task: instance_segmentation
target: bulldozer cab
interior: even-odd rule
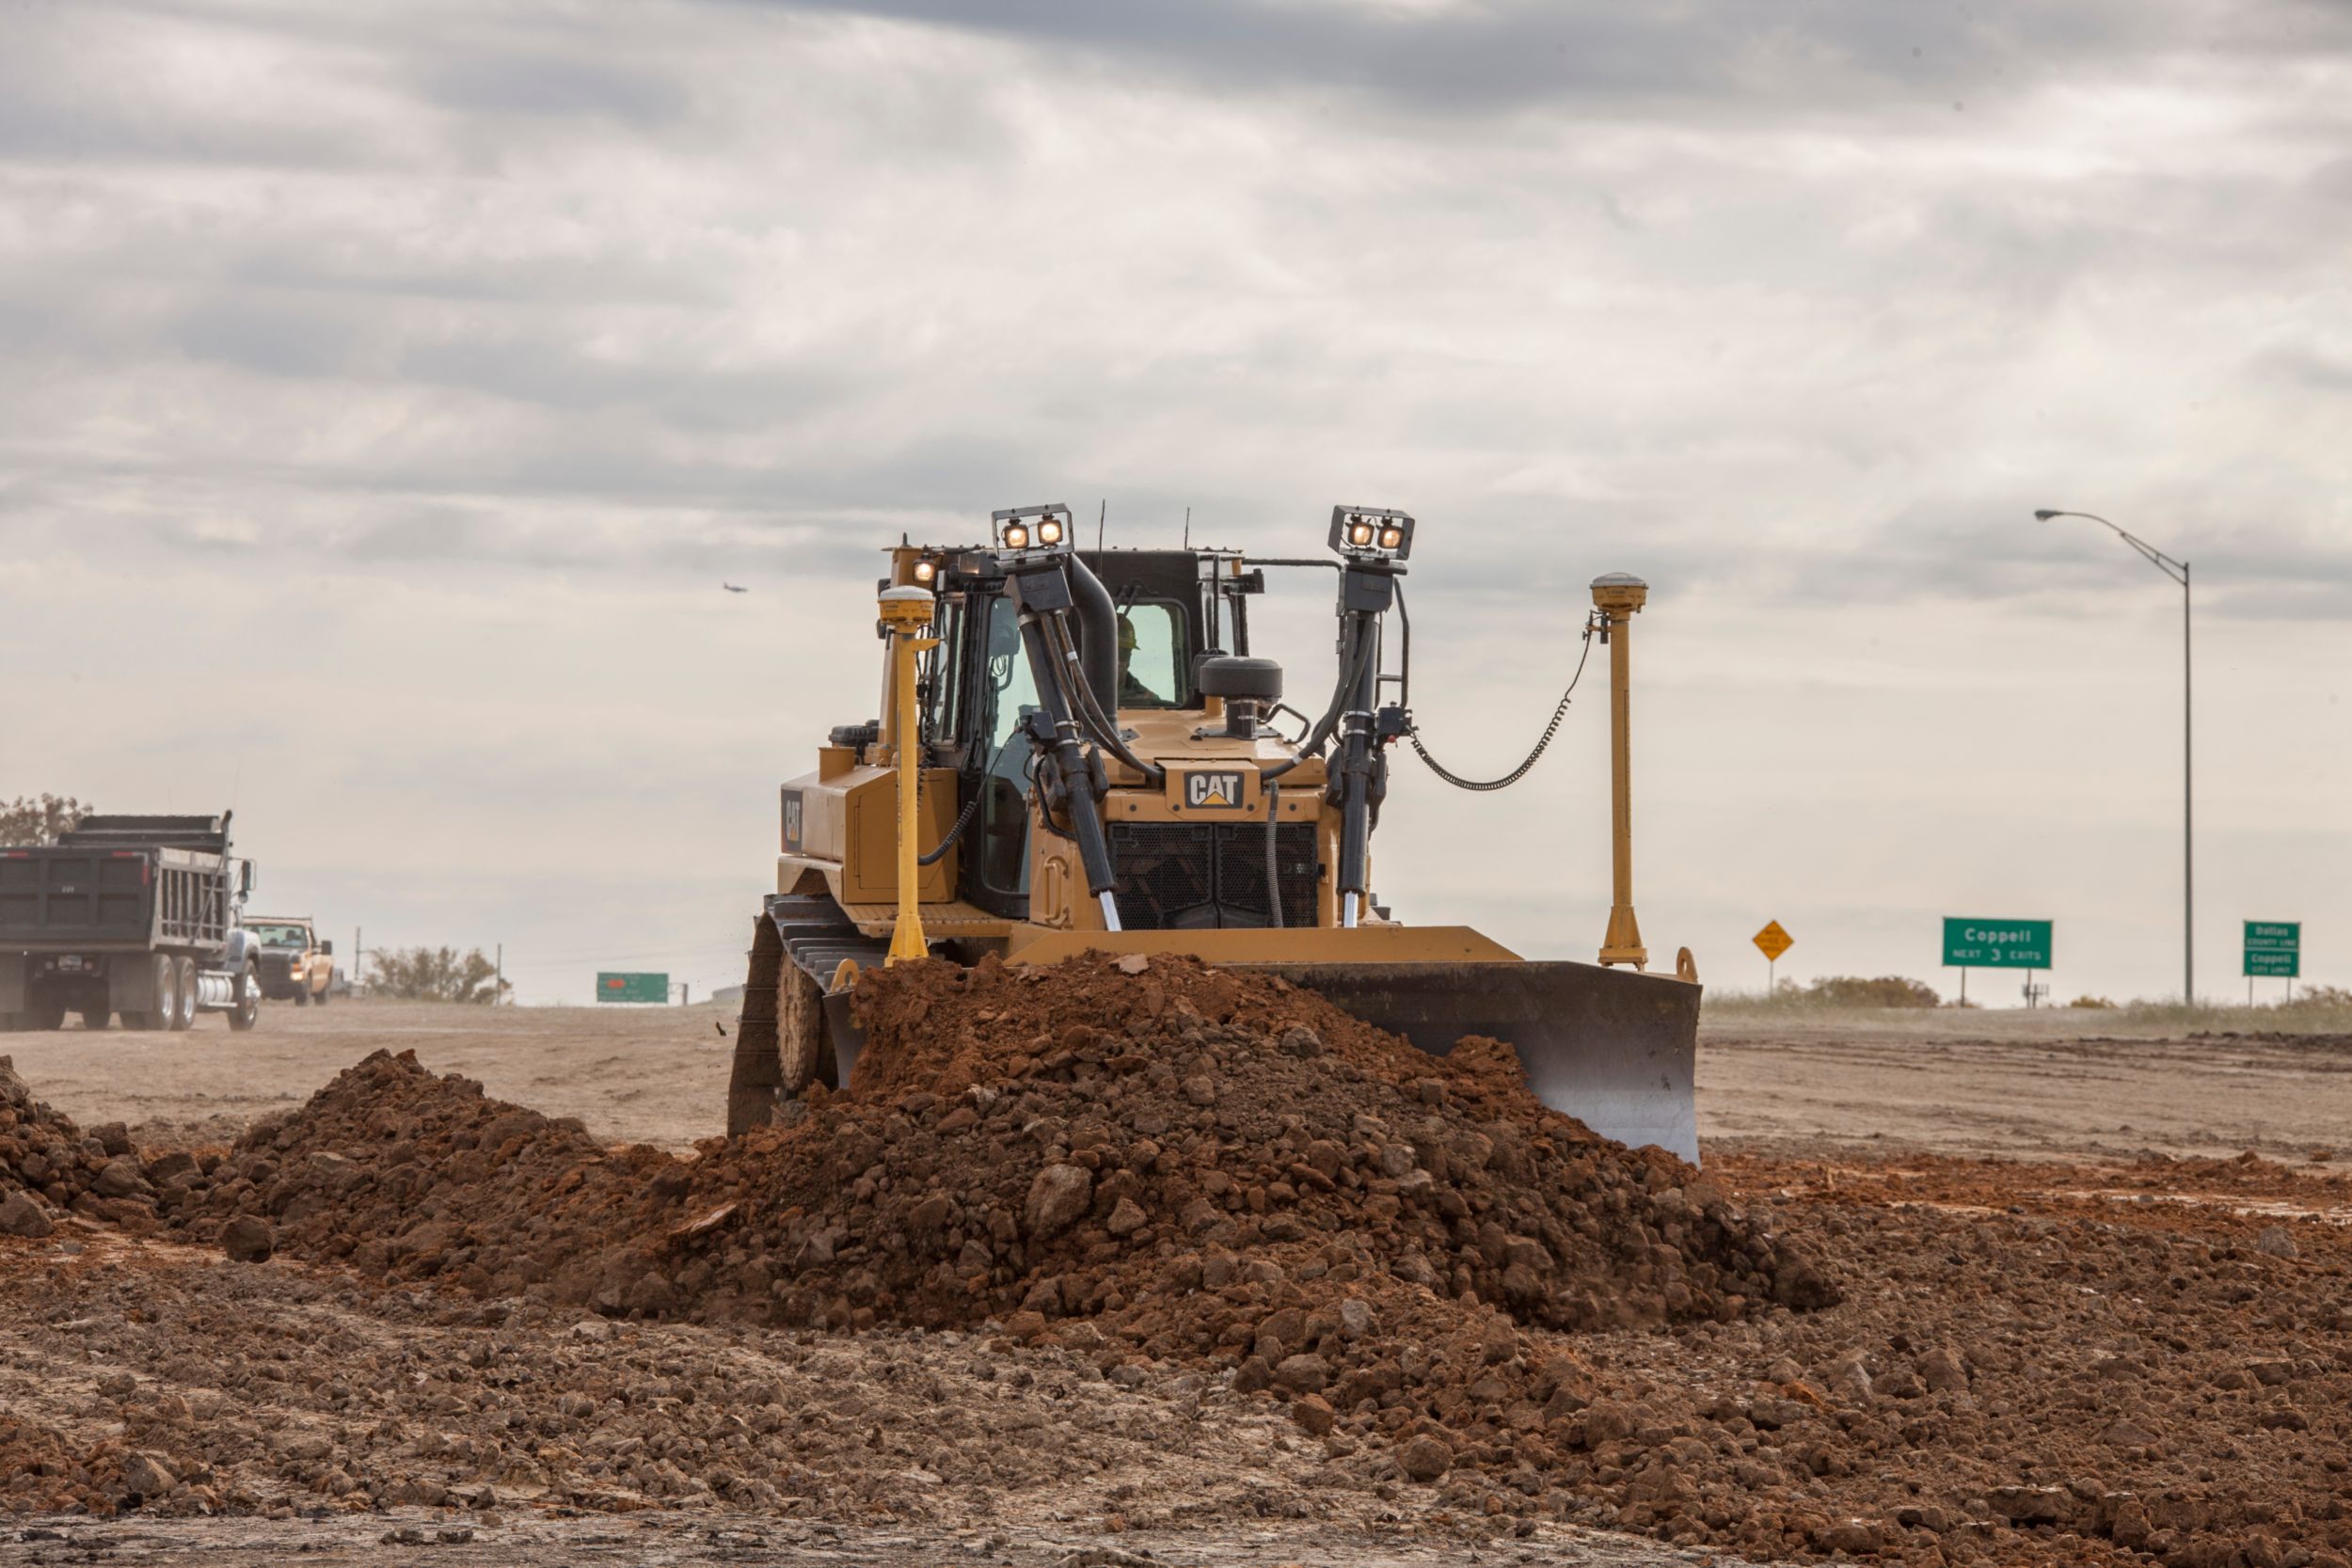
[[[1027,725],[1039,709],[1039,690],[1019,630],[1023,609],[1001,574],[941,572],[933,628],[939,640],[920,675],[930,761],[955,770],[957,812],[975,811],[958,863],[957,895],[979,908],[1013,919],[1027,918],[1030,895],[1033,751]],[[1117,707],[1120,714],[1204,710],[1193,666],[1203,653],[1248,652],[1246,598],[1263,588],[1263,577],[1244,572],[1239,555],[1224,550],[1118,550],[1079,552],[1111,595],[1118,620]]]

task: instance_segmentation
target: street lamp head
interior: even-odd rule
[[[2062,515],[2060,511],[2053,509],[2036,509],[2033,515],[2039,520],[2046,521]]]

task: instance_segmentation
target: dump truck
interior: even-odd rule
[[[1083,952],[1191,955],[1215,964],[1275,972],[1437,1055],[1477,1035],[1513,1045],[1539,1099],[1613,1138],[1697,1158],[1692,1083],[1700,989],[1687,948],[1669,974],[1650,974],[1631,897],[1627,640],[1647,588],[1622,573],[1597,579],[1585,636],[1612,643],[1615,895],[1596,963],[1530,960],[1469,927],[1408,925],[1375,889],[1372,850],[1396,741],[1422,746],[1409,705],[1411,639],[1402,587],[1417,521],[1394,508],[1334,507],[1325,558],[1255,558],[1225,548],[1077,550],[1065,505],[1000,510],[977,544],[889,546],[877,630],[885,644],[882,718],[832,729],[809,771],[782,784],[775,886],[755,920],[729,1093],[729,1135],[758,1128],[816,1084],[847,1088],[862,1041],[854,981],[866,967],[914,957],[1043,965]],[[1291,705],[1280,666],[1250,653],[1248,610],[1273,570],[1336,574],[1337,669],[1313,712]]]
[[[253,864],[232,855],[230,812],[214,816],[89,816],[49,847],[0,848],[0,1025],[57,1030],[69,1013],[78,1014],[87,1029],[104,1029],[117,1014],[128,1030],[187,1030],[200,1012],[226,1012],[231,1029],[251,1029],[259,1010],[258,945],[240,923],[241,908],[254,882]]]
[[[292,1001],[299,1006],[326,1005],[335,976],[332,941],[318,938],[312,917],[246,915],[244,925],[258,944],[257,975],[264,1000]]]

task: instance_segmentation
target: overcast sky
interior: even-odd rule
[[[0,15],[0,796],[56,789],[122,810],[236,808],[266,905],[380,943],[502,943],[524,1001],[587,1000],[596,967],[663,967],[702,989],[730,982],[776,847],[776,792],[828,726],[873,712],[872,549],[898,536],[969,540],[998,505],[1106,501],[1114,544],[1200,540],[1312,554],[1335,500],[1415,511],[1416,705],[1432,747],[1457,770],[1500,770],[1526,749],[1566,673],[1590,578],[1630,569],[1656,585],[1636,637],[1638,905],[1653,950],[1690,944],[1710,983],[1760,987],[1750,933],[1775,916],[1797,937],[1783,974],[1911,973],[1941,987],[1939,915],[2056,917],[2059,995],[2176,990],[2180,968],[2180,592],[2090,522],[2034,522],[2036,505],[2104,512],[2196,567],[2201,984],[2238,996],[2238,921],[2303,918],[2312,978],[2352,984],[2352,9],[2280,2],[1645,7],[1394,0],[329,5],[18,0]],[[1503,796],[1457,795],[1401,756],[1375,878],[1403,918],[1472,922],[1534,955],[1590,958],[1607,914],[1606,689],[1594,682],[1538,770]],[[1261,600],[1260,641],[1320,691],[1331,654],[1327,581]]]

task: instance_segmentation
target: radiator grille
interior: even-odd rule
[[[1160,823],[1112,823],[1110,841],[1117,880],[1115,897],[1123,927],[1130,929],[1258,927],[1269,925],[1264,824],[1245,822],[1230,824]],[[1313,824],[1293,824],[1277,827],[1277,875],[1285,926],[1314,926],[1319,874]]]

